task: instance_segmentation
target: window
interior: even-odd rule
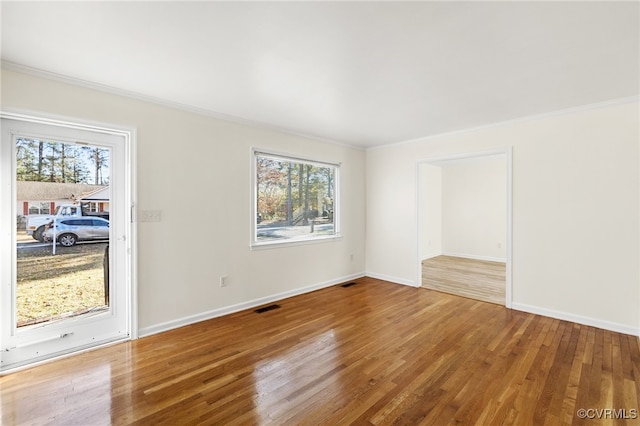
[[[88,202],[82,205],[86,212],[97,212],[99,211],[97,202]]]
[[[339,165],[306,160],[290,157],[254,151],[255,178],[254,183],[254,221],[253,246],[318,240],[334,238],[339,237],[339,212],[338,207]]]
[[[37,214],[50,214],[50,203],[48,202],[29,202],[28,210],[28,214],[30,215]]]
[[[61,221],[61,223],[66,225],[73,226],[93,226],[93,221],[90,219],[67,219],[69,220],[65,220]]]
[[[63,216],[75,216],[77,211],[77,207],[65,206],[60,206],[56,208],[56,215]]]

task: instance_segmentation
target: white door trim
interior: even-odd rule
[[[44,125],[48,125],[77,130],[109,134],[119,136],[124,140],[125,186],[123,197],[129,215],[127,229],[128,238],[127,253],[128,261],[126,267],[127,282],[125,288],[128,296],[125,309],[128,314],[126,320],[126,326],[128,334],[128,339],[136,339],[138,335],[137,271],[137,227],[135,215],[135,208],[137,197],[136,152],[136,145],[137,133],[135,128],[87,121],[81,119],[61,117],[48,114],[11,110],[2,110],[0,114],[0,119],[13,120]],[[12,370],[8,368],[0,374],[4,374]]]

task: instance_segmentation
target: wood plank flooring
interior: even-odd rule
[[[580,419],[577,410],[620,410],[616,416],[634,417],[640,407],[640,346],[636,337],[506,309],[502,306],[423,289],[366,278],[347,288],[336,286],[277,302],[281,307],[259,314],[249,310],[82,354],[0,377],[2,425],[191,425],[440,425],[449,424],[478,425],[640,424],[639,419],[613,420],[594,411],[586,412],[595,419]]]
[[[448,256],[438,256],[422,261],[422,287],[461,296],[498,304],[505,305],[505,286],[506,268],[505,263]]]

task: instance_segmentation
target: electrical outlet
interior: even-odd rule
[[[497,247],[500,248],[502,248],[502,243],[497,243]]]
[[[350,261],[353,262],[354,260],[354,254],[350,254]]]
[[[228,276],[221,276],[220,279],[220,287],[227,287],[228,285]]]
[[[161,211],[159,210],[142,210],[140,211],[139,220],[141,222],[160,222],[161,220]]]

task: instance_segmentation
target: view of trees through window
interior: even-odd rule
[[[256,241],[268,241],[288,239],[307,239],[336,234],[335,221],[337,166],[256,153],[256,191],[257,195],[256,236]]]
[[[16,143],[16,180],[23,181],[54,182],[61,183],[79,183],[99,185],[109,185],[108,149],[57,142],[25,138],[17,138]]]

